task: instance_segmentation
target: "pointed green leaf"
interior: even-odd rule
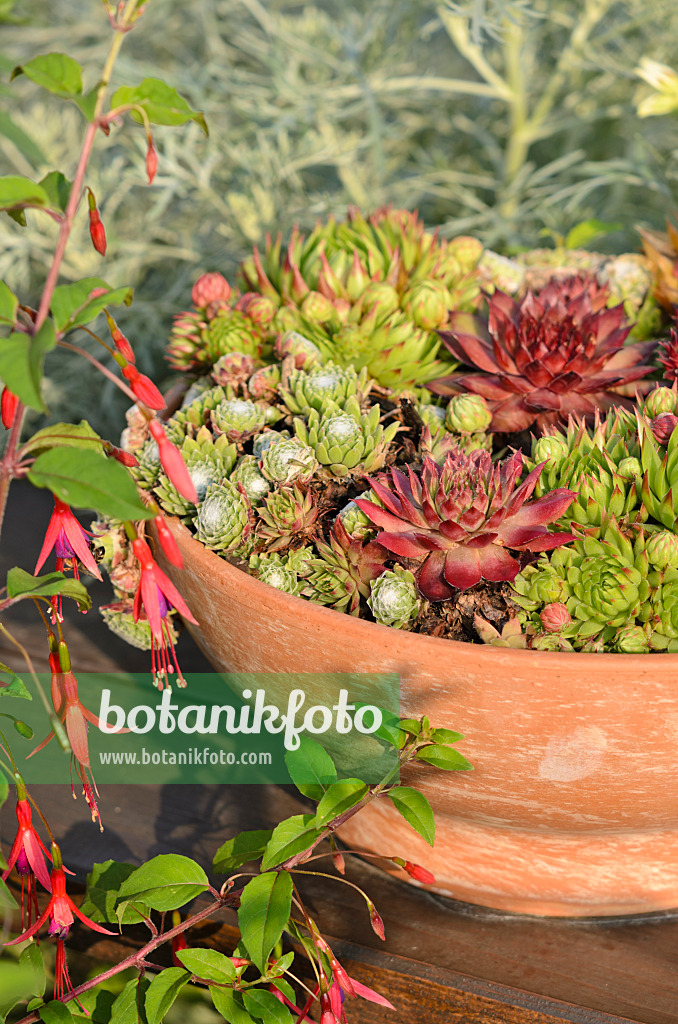
[[[51,208],[65,212],[71,192],[72,185],[61,172],[56,171],[52,171],[45,176],[39,183],[49,197]]]
[[[179,950],[176,955],[185,968],[201,980],[210,981],[222,984],[228,984],[234,982],[237,976],[235,967],[231,959],[216,950],[210,949],[193,949]]]
[[[446,770],[471,770],[474,768],[467,759],[457,751],[452,748],[432,745],[419,750],[416,755],[416,759],[430,764],[438,768]]]
[[[57,95],[67,98],[75,96],[82,92],[82,69],[80,64],[72,58],[64,54],[58,53],[51,53],[37,56],[25,64],[16,67],[12,72],[11,80],[22,73],[42,87]]]
[[[123,882],[120,888],[117,901],[118,907],[127,903],[140,901],[156,910],[165,912],[179,908],[210,887],[206,874],[196,862],[185,856],[176,854],[164,854],[157,856],[140,867]]]
[[[148,988],[145,995],[145,1011],[148,1024],[160,1024],[178,996],[181,990],[190,980],[190,972],[178,967],[168,967],[154,978]]]
[[[16,208],[14,209],[10,209],[6,211],[9,217],[22,227],[27,227],[27,222],[24,209],[20,208]]]
[[[32,943],[23,950],[19,958],[19,963],[29,967],[32,973],[32,984],[31,993],[37,996],[42,996],[46,983],[46,973],[43,953],[40,947],[37,943]]]
[[[226,873],[235,870],[250,861],[259,859],[263,854],[272,835],[272,830],[255,830],[241,833],[224,843],[219,849],[215,855],[213,863],[213,870],[218,873]]]
[[[14,175],[0,176],[0,209],[10,210],[26,206],[49,207],[49,198],[42,186],[25,177]]]
[[[55,447],[72,447],[93,450],[105,458],[101,438],[92,428],[87,421],[83,420],[78,424],[66,423],[57,423],[39,430],[21,447],[24,454],[40,452]]]
[[[67,1006],[62,1001],[54,1000],[40,1007],[38,1011],[40,1017],[44,1024],[73,1024],[74,1019]]]
[[[145,995],[149,987],[149,980],[145,977],[134,978],[127,983],[122,991],[115,1000],[112,1007],[112,1012],[109,1024],[147,1024],[144,1006]]]
[[[74,97],[74,101],[87,121],[92,122],[94,117],[98,95],[98,85],[91,89],[88,93]]]
[[[286,1006],[279,1001],[271,992],[257,988],[243,992],[244,1005],[250,1014],[269,1024],[293,1024],[294,1020]]]
[[[413,788],[401,786],[395,788],[387,794],[401,815],[429,845],[433,846],[435,835],[435,825],[433,812],[427,798],[421,793]]]
[[[446,745],[456,743],[464,738],[463,734],[450,730],[442,728],[434,728],[431,733],[431,737],[436,744]]]
[[[0,681],[0,697],[17,697],[32,700],[32,697],[21,678],[8,667],[0,664],[0,672],[3,674],[7,673],[11,676],[9,683],[5,685]]]
[[[97,923],[120,923],[124,925],[140,923],[150,915],[150,908],[137,901],[139,912],[130,906],[126,907],[119,920],[114,908],[120,887],[137,869],[132,864],[108,860],[100,863],[95,863],[87,877],[85,897],[80,908],[84,914]]]
[[[595,218],[591,218],[576,225],[567,233],[564,246],[568,249],[580,249],[585,247],[595,240],[621,229],[623,225],[618,222],[605,222]]]
[[[252,960],[262,973],[265,973],[267,960],[273,948],[279,940],[287,924],[290,915],[293,886],[291,875],[286,871],[278,872],[267,872],[255,877],[244,887],[238,912],[238,921],[242,939]]]
[[[106,306],[123,304],[130,305],[133,297],[133,289],[126,287],[113,289],[104,281],[97,277],[88,277],[69,285],[58,286],[54,291],[51,304],[51,310],[57,329],[62,333],[75,326],[81,326],[94,320]],[[93,291],[103,291],[102,295],[92,296]]]
[[[290,777],[299,790],[303,795],[315,800],[320,800],[328,786],[337,781],[337,773],[332,759],[318,742],[307,736],[301,736],[300,745],[296,750],[290,750],[285,753],[285,760]]]
[[[233,989],[210,986],[209,991],[215,1008],[228,1024],[258,1024],[258,1021],[253,1018],[244,1007],[241,995],[233,993]]]
[[[14,897],[4,881],[0,880],[0,910],[4,916],[7,913],[12,913],[20,908],[19,907]],[[2,780],[0,783],[0,797],[2,790],[2,782],[4,782],[5,789],[8,787],[4,776],[0,776]],[[0,799],[0,806],[4,803],[4,799]]]
[[[47,411],[40,392],[45,354],[56,345],[56,336],[53,322],[47,319],[36,335],[31,336],[15,331],[6,339],[0,340],[0,377],[7,386],[24,404],[43,412]]]
[[[367,784],[358,779],[347,779],[336,783],[328,788],[318,805],[316,816],[316,825],[320,827],[325,825],[360,802],[368,792]]]
[[[130,104],[142,107],[145,111],[150,122],[165,125],[182,125],[193,119],[207,135],[208,131],[204,116],[201,112],[192,110],[186,101],[176,90],[157,78],[146,78],[137,87],[123,87],[117,90],[111,100],[111,107],[115,108]],[[143,118],[137,111],[131,114],[139,122],[143,123]]]
[[[311,846],[323,834],[323,830],[315,826],[315,815],[295,815],[281,822],[274,830],[271,839],[267,845],[265,854],[262,860],[262,869],[265,871],[282,863]]]
[[[18,299],[11,291],[4,282],[0,282],[0,323],[14,324],[15,322],[18,305]]]
[[[148,519],[154,513],[142,504],[130,473],[115,459],[102,459],[98,452],[69,448],[53,448],[39,456],[29,470],[28,477],[34,486],[47,488],[63,501],[73,507],[92,509],[103,515],[124,520]]]
[[[7,573],[7,591],[8,597],[15,599],[42,597],[50,597],[58,594],[68,597],[77,601],[81,609],[88,610],[91,606],[91,600],[84,585],[77,580],[65,577],[63,573],[57,571],[36,577],[18,567],[13,567]]]

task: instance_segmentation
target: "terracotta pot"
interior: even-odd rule
[[[546,915],[613,915],[678,907],[678,655],[600,655],[517,651],[414,635],[345,615],[272,589],[202,547],[179,522],[171,525],[186,565],[180,571],[158,557],[201,624],[190,631],[214,667],[223,671],[346,672],[395,671],[401,674],[403,715],[417,717],[426,712],[434,723],[460,731],[467,737],[457,745],[475,767],[474,772],[417,771],[417,785],[426,793],[435,811],[438,838],[432,851],[384,800],[343,829],[342,838],[354,847],[398,855],[424,865],[436,875],[435,891],[466,901],[498,909]]]

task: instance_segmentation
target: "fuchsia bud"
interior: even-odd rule
[[[175,539],[170,531],[164,518],[162,515],[157,515],[154,520],[160,544],[165,555],[172,564],[180,568],[183,568],[183,560]]]
[[[125,466],[131,468],[137,467],[139,463],[137,459],[133,454],[113,445],[109,443],[105,448],[106,454],[115,459]]]
[[[393,862],[404,869],[411,877],[425,884],[430,885],[435,884],[435,877],[426,869],[421,866],[394,856]]]
[[[159,453],[159,458],[165,472],[176,489],[188,501],[194,504],[198,503],[198,496],[194,485],[179,449],[169,441],[162,426],[157,420],[153,419],[149,424],[149,430],[154,440],[158,443]]]
[[[149,185],[151,185],[157,172],[158,164],[158,156],[153,141],[152,137],[149,133],[148,140],[148,147],[146,157],[146,169]]]
[[[571,623],[571,616],[565,604],[558,602],[554,602],[545,606],[540,615],[542,625],[547,632],[552,633],[558,632],[567,626]]]
[[[341,875],[345,875],[345,860],[341,852],[335,849],[332,854],[334,865],[336,869]]]
[[[127,379],[134,394],[137,399],[149,408],[158,411],[164,409],[165,405],[164,399],[160,391],[147,375],[141,374],[133,364],[128,364],[122,368],[122,375]]]
[[[194,284],[191,295],[194,305],[199,308],[204,308],[214,302],[222,301],[227,302],[231,294],[231,289],[226,279],[219,272],[202,274]]]
[[[13,423],[16,411],[19,401],[18,397],[5,386],[0,400],[0,418],[5,429],[10,429]]]
[[[92,191],[88,188],[89,220],[89,227],[92,243],[97,252],[101,255],[105,255],[106,249],[106,235],[104,226],[101,220],[99,212],[96,205],[96,201]]]
[[[659,415],[651,422],[651,427],[654,438],[660,445],[667,445],[670,438],[675,428],[678,424],[678,417],[671,413],[666,412]]]
[[[135,363],[135,354],[128,340],[119,329],[111,316],[106,311],[106,318],[113,342],[116,348],[127,361],[133,364]]]
[[[368,904],[371,924],[374,932],[382,941],[385,941],[385,929],[383,920],[372,902],[368,900]]]

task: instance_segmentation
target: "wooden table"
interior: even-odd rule
[[[385,994],[397,1007],[399,1016],[361,1001],[348,1007],[351,1024],[403,1021],[409,1024],[547,1024],[558,1021],[604,1024],[630,1020],[642,1024],[678,1024],[678,912],[623,919],[549,920],[499,913],[436,897],[384,874],[375,866],[351,858],[349,877],[367,890],[384,918],[387,938],[384,944],[371,931],[363,901],[346,886],[311,878],[305,889],[310,907],[352,975]],[[214,850],[239,829],[264,828],[303,808],[294,790],[271,786],[133,786],[110,786],[102,792],[103,835],[92,823],[83,800],[74,801],[67,787],[33,787],[35,796],[58,825],[65,860],[83,880],[92,863],[112,858],[135,863],[160,853],[177,852],[192,856],[209,869]],[[110,635],[93,610],[86,622],[78,613],[68,612],[67,632],[76,671],[147,670],[148,658]],[[3,572],[14,563],[32,569],[50,511],[52,499],[27,504],[25,490],[19,487],[10,500],[12,505],[0,553]],[[21,605],[12,616],[12,627],[20,641],[29,643],[37,668],[46,669],[45,651],[31,609]],[[236,939],[234,914],[226,911],[223,921],[206,925],[191,938],[230,951]],[[74,929],[70,943],[96,957],[110,959],[121,956],[120,942],[96,938],[82,929]],[[185,671],[209,670],[187,635],[180,641],[180,658]],[[0,646],[0,660],[18,664],[14,653],[4,641]],[[105,584],[91,587],[95,603],[108,600]],[[14,826],[5,811],[2,832],[7,838]],[[139,940],[133,934],[122,941],[130,945]]]

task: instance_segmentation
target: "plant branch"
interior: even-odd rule
[[[0,465],[0,535],[2,530],[10,484],[14,477],[17,464],[17,451],[26,409],[23,403],[19,402],[16,409],[6,449]]]

